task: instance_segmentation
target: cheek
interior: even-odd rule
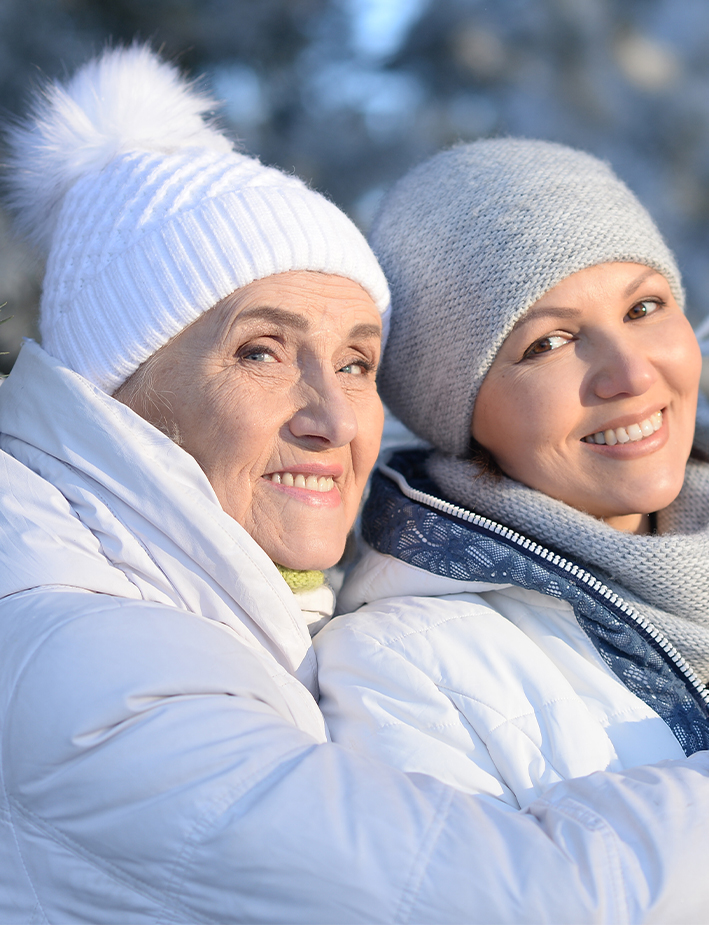
[[[681,398],[676,404],[676,410],[685,423],[690,444],[693,437],[696,414],[696,406],[702,369],[702,357],[700,348],[693,331],[685,317],[680,315],[674,330],[664,337],[657,351],[657,364],[667,385]]]
[[[359,478],[362,474],[366,480],[375,463],[380,449],[384,422],[384,410],[380,398],[376,394],[358,414],[358,434],[353,446],[353,457],[359,470],[367,470],[357,473]]]
[[[678,389],[690,394],[698,392],[702,369],[702,357],[700,348],[695,336],[687,321],[686,323],[683,338],[678,338],[679,342],[678,348],[675,352],[673,367],[673,377],[677,384]]]
[[[472,436],[482,446],[488,450],[506,474],[527,483],[537,465],[549,466],[552,457],[566,452],[569,437],[577,427],[579,402],[577,398],[570,400],[569,396],[576,396],[578,392],[559,383],[535,370],[535,376],[502,376],[496,381],[483,384],[476,402],[472,425]]]
[[[348,481],[346,497],[343,497],[348,518],[354,521],[367,480],[377,460],[381,444],[381,440],[384,423],[384,410],[378,395],[375,396],[357,409],[357,435],[350,445],[352,465],[352,478]]]
[[[529,391],[523,388],[515,376],[503,375],[491,380],[484,381],[477,398],[474,410],[471,433],[475,440],[497,457],[507,457],[522,442],[527,440],[530,432],[534,432],[538,400],[532,400]]]
[[[231,492],[238,492],[243,486],[243,475],[264,464],[280,431],[281,419],[271,395],[256,394],[251,390],[232,386],[214,390],[200,405],[196,414],[191,415],[193,426],[189,443],[184,446],[198,461],[213,484],[217,481]]]

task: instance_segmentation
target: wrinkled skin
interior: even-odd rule
[[[381,319],[373,300],[357,283],[345,278],[305,270],[266,277],[236,291],[163,346],[116,392],[115,396],[169,435],[197,460],[208,478],[222,506],[278,564],[297,569],[330,567],[339,560],[357,512],[364,487],[378,452],[383,424],[383,409],[376,390],[375,375],[381,347]],[[328,491],[278,484],[270,477],[286,473],[334,481]]]

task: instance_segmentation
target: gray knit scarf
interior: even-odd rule
[[[690,459],[682,491],[672,504],[657,514],[656,534],[638,536],[615,530],[599,520],[506,477],[478,476],[474,463],[438,452],[428,460],[428,473],[447,498],[528,536],[579,562],[604,581],[668,637],[705,683],[709,683],[709,464]],[[694,447],[709,454],[709,403],[702,401],[698,415]]]

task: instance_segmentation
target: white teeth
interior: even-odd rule
[[[619,443],[624,444],[630,441],[630,437],[626,429],[622,427],[618,427],[615,431]]]
[[[617,444],[624,444],[630,442],[637,442],[651,435],[662,427],[663,418],[662,411],[654,413],[648,418],[627,427],[621,427],[598,432],[584,438],[585,442],[613,446]]]
[[[277,484],[281,484],[290,487],[296,487],[323,493],[333,489],[334,481],[332,477],[310,475],[306,476],[302,474],[294,475],[288,472],[282,472],[264,476],[264,478]]]

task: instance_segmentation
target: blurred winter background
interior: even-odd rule
[[[350,213],[365,231],[383,192],[406,168],[454,141],[498,134],[518,134],[561,141],[606,157],[649,208],[677,254],[686,279],[690,318],[697,324],[709,313],[709,0],[301,0],[0,0],[0,108],[4,119],[23,110],[29,87],[45,76],[62,76],[106,43],[146,37],[193,74],[206,73],[217,96],[224,101],[223,117],[248,152],[305,178]],[[6,218],[0,211],[0,304],[7,303],[0,317],[12,316],[0,329],[1,360],[8,370],[23,335],[33,334],[39,270],[30,252],[9,238]]]

